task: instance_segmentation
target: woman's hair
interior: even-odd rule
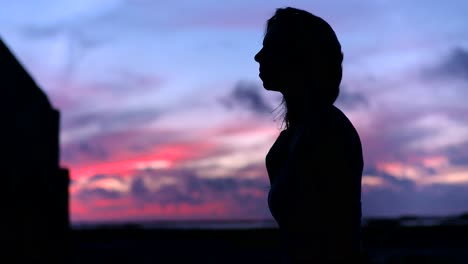
[[[288,40],[291,45],[289,50],[289,54],[300,67],[303,67],[306,75],[311,77],[311,82],[310,89],[306,90],[304,95],[308,100],[317,99],[310,103],[316,104],[333,105],[339,94],[339,89],[342,78],[342,68],[343,54],[341,50],[341,46],[334,31],[328,23],[321,18],[314,15],[306,11],[290,7],[278,8],[273,16],[267,21],[266,32],[272,27],[276,26],[280,26],[285,29],[288,35]],[[291,119],[294,119],[293,103],[283,96],[282,103],[285,107],[284,121],[289,128]]]

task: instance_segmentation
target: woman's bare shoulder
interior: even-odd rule
[[[337,108],[326,111],[320,118],[310,119],[303,127],[300,136],[301,145],[308,147],[316,146],[317,147],[321,146],[330,147],[334,145],[341,145],[355,136],[353,125],[343,112]]]

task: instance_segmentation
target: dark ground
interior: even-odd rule
[[[159,229],[146,230],[133,226],[118,228],[104,228],[89,230],[73,230],[71,237],[70,263],[90,264],[95,263],[244,263],[279,263],[277,229],[217,230],[181,230]],[[461,226],[403,227],[393,223],[384,221],[370,224],[363,230],[363,241],[370,263],[468,263],[468,226]]]

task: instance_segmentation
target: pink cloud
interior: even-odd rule
[[[116,174],[125,175],[141,167],[141,164],[157,161],[166,161],[169,167],[175,166],[177,163],[201,157],[213,149],[214,145],[209,143],[196,143],[192,144],[172,144],[163,146],[159,146],[147,152],[136,155],[130,155],[118,154],[109,158],[109,161],[94,161],[90,159],[80,163],[70,164],[72,179],[79,179],[83,177],[89,177],[96,174]]]
[[[83,178],[73,182],[72,186],[74,190],[71,194],[71,212],[73,221],[85,221],[85,219],[108,220],[144,219],[188,219],[192,218],[219,219],[237,219],[254,218],[263,219],[269,217],[266,201],[268,189],[267,176],[247,179],[238,176],[247,168],[242,168],[235,172],[229,178],[209,179],[203,178],[192,170],[174,167],[157,169],[135,170],[130,173],[126,179],[119,174],[100,174],[87,178]],[[100,184],[122,178],[121,184]],[[128,187],[118,187],[123,184]]]

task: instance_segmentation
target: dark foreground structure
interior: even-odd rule
[[[192,263],[215,264],[281,264],[279,233],[276,228],[232,230],[221,230],[193,229],[189,230],[165,229],[145,229],[134,226],[120,227],[111,227],[72,231],[73,235],[72,247],[69,262],[73,264],[112,263],[130,264],[151,263]],[[468,264],[468,225],[410,226],[399,225],[396,221],[383,220],[373,222],[363,228],[363,239],[366,257],[362,263],[373,264]]]
[[[4,205],[2,212],[2,253],[0,259],[0,263],[51,263],[55,261],[63,262],[68,249],[69,218],[68,197],[69,174],[67,169],[61,168],[59,164],[59,127],[60,113],[52,107],[47,97],[0,38],[0,83],[2,94],[1,112],[2,116],[2,139],[4,143],[2,150],[6,157],[2,161]]]

